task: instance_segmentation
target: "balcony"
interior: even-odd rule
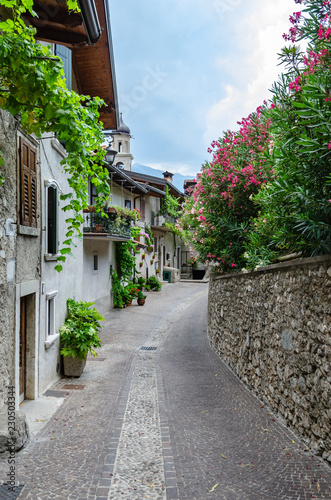
[[[104,240],[106,239],[114,241],[127,241],[131,239],[131,219],[127,217],[120,217],[115,213],[104,212],[104,216],[100,213],[94,212],[92,207],[91,209],[84,210],[84,216],[83,233],[84,239],[100,239]]]
[[[154,212],[151,212],[151,226],[153,230],[158,230],[162,232],[167,232],[171,230],[164,225],[167,223],[175,223],[176,221],[177,220],[167,215],[166,216],[162,215],[157,216]]]

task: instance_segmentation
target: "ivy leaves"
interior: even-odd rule
[[[54,132],[60,142],[65,144],[67,155],[61,164],[68,177],[68,182],[71,192],[61,195],[61,199],[68,201],[63,210],[72,212],[66,220],[67,228],[66,237],[58,259],[60,262],[55,269],[60,272],[67,255],[71,255],[71,249],[74,245],[73,235],[82,236],[80,228],[83,222],[81,211],[87,204],[87,179],[90,178],[99,196],[97,202],[98,207],[103,207],[110,192],[108,175],[102,145],[104,139],[102,126],[98,120],[100,107],[105,104],[102,99],[79,95],[73,91],[69,91],[65,85],[62,61],[51,53],[50,48],[36,43],[34,38],[35,30],[25,24],[21,16],[26,12],[33,14],[33,0],[0,0],[0,5],[12,9],[12,17],[0,23],[1,36],[0,41],[0,107],[20,119],[21,125],[29,134],[33,133],[40,137],[44,132]],[[69,10],[79,10],[76,0],[67,0]],[[0,173],[0,186],[3,182],[3,177]]]

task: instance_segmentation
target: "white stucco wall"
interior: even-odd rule
[[[95,302],[95,306],[102,315],[106,314],[112,306],[110,293],[111,293],[110,265],[115,269],[115,246],[114,242],[102,237],[98,239],[84,239],[84,270],[83,275],[84,279],[83,290],[83,294],[84,300]],[[94,255],[96,255],[98,259],[98,270],[94,270]]]
[[[77,247],[72,249],[73,257],[69,256],[63,265],[63,269],[59,274],[54,268],[56,264],[56,260],[46,260],[47,217],[46,194],[46,183],[55,180],[63,193],[69,192],[66,174],[62,172],[60,162],[65,155],[65,151],[56,139],[46,139],[41,141],[40,152],[42,178],[41,183],[42,215],[41,276],[40,317],[39,354],[39,394],[43,393],[51,383],[56,380],[60,373],[59,338],[47,338],[47,304],[49,297],[54,296],[54,333],[57,334],[67,315],[67,308],[66,304],[68,297],[77,300],[83,300],[83,279],[82,275],[83,263],[83,244],[81,240],[74,238]],[[65,238],[66,228],[65,218],[70,217],[70,212],[64,212],[60,209],[67,203],[59,200],[58,211],[58,244],[60,249]]]

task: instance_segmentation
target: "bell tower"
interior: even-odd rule
[[[112,133],[113,141],[112,146],[118,153],[115,158],[113,165],[119,168],[126,170],[131,171],[131,167],[133,158],[132,154],[130,152],[130,143],[131,135],[129,127],[123,122],[122,113],[120,115],[120,120],[118,129]]]

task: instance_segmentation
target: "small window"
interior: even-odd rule
[[[122,142],[119,142],[118,147],[118,152],[121,153],[122,151]]]
[[[20,172],[21,188],[20,213],[21,225],[32,227],[37,227],[37,170],[36,172],[37,164],[37,159],[36,150],[27,142],[21,137],[20,140]]]
[[[58,292],[57,290],[46,295],[46,338],[52,336],[56,334],[55,327],[55,299]]]
[[[57,188],[54,186],[49,186],[47,189],[47,254],[57,254],[57,213],[58,197]]]
[[[96,199],[98,196],[97,191],[96,193],[96,188],[95,184],[90,181],[90,205],[92,205],[92,206],[96,204]]]
[[[93,270],[94,272],[98,271],[98,256],[99,255],[95,254],[93,256]]]
[[[67,86],[68,90],[72,90],[72,54],[70,49],[65,46],[57,44],[55,46],[55,55],[59,56],[62,61],[63,65],[63,70],[64,70],[66,86]]]
[[[125,200],[125,208],[131,209],[131,200]]]
[[[144,221],[145,221],[145,199],[143,196],[140,200],[140,206],[141,220]]]
[[[124,168],[124,164],[122,162],[118,162],[116,165],[116,167],[123,170]]]

